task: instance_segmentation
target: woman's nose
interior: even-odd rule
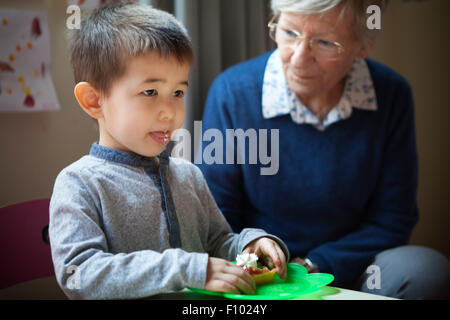
[[[309,44],[309,40],[307,39],[302,39],[301,41],[296,44],[293,48],[293,53],[291,57],[291,64],[296,67],[301,67],[312,62],[315,59],[312,53],[312,51]]]

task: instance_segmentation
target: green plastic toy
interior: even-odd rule
[[[308,274],[306,268],[297,264],[287,264],[287,276],[284,280],[280,278],[275,273],[274,281],[266,284],[260,285],[256,287],[256,294],[252,295],[226,293],[210,291],[202,289],[188,288],[194,292],[204,294],[225,297],[223,298],[246,300],[280,300],[291,299],[300,296],[312,293],[331,283],[334,279],[333,274],[321,273],[314,273]]]

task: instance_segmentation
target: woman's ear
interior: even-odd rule
[[[100,97],[98,92],[90,83],[86,82],[80,82],[75,86],[74,93],[77,100],[81,108],[94,119],[98,119],[103,118],[103,111],[101,106],[99,103]]]
[[[375,44],[376,37],[374,36],[372,36],[368,41],[367,43],[362,46],[357,56],[358,58],[363,59],[367,58],[370,55]]]

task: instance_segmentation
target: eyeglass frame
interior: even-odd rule
[[[278,23],[273,21],[279,18],[279,15],[275,15],[269,22],[267,26],[270,28],[269,35],[276,43],[275,34],[272,38],[271,33],[278,25]],[[338,55],[340,55],[347,50],[343,45],[336,41],[324,40],[325,41],[329,42],[337,46],[339,49]],[[292,32],[296,35],[296,42],[300,40],[301,42],[306,37],[303,35],[298,31],[293,29],[294,30],[288,30]],[[317,38],[310,38],[308,42],[308,46],[311,50],[312,48],[312,41],[316,39]]]

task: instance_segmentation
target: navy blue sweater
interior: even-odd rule
[[[261,228],[282,238],[288,246],[292,257],[308,257],[319,265],[320,271],[335,274],[335,286],[351,287],[359,277],[375,255],[386,249],[406,244],[418,217],[416,201],[417,177],[417,154],[416,149],[413,100],[409,85],[403,78],[387,67],[372,60],[367,60],[377,95],[378,112],[354,109],[351,118],[333,124],[324,131],[319,131],[310,125],[294,123],[289,115],[264,120],[262,115],[261,98],[264,71],[270,52],[261,56],[230,68],[216,78],[210,89],[203,117],[203,132],[211,128],[219,129],[226,138],[225,129],[234,129],[279,129],[279,171],[274,175],[261,175],[260,167],[268,167],[260,163],[250,165],[247,157],[246,164],[199,164],[218,205],[236,232],[248,226]],[[203,149],[209,145],[203,142]]]

